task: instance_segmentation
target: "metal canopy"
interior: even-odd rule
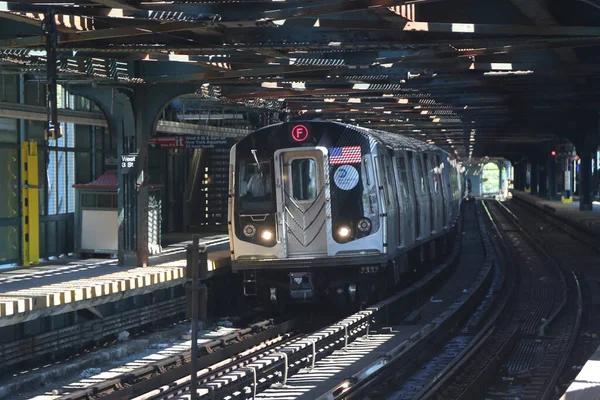
[[[600,0],[449,0],[317,0],[155,1],[115,0],[65,1],[30,0],[15,2],[0,2],[0,69],[5,73],[26,73],[30,79],[45,79],[46,52],[41,23],[49,6],[55,11],[58,31],[58,79],[73,84],[120,85],[190,83],[190,91],[230,103],[259,104],[290,114],[291,118],[319,118],[336,120],[399,133],[433,143],[465,159],[471,156],[510,156],[563,136],[573,139],[591,129],[584,125],[597,119],[600,30]]]

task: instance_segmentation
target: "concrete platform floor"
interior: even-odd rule
[[[600,235],[600,202],[594,202],[592,211],[579,211],[579,202],[574,200],[572,204],[563,204],[558,200],[548,200],[522,191],[514,190],[510,190],[514,197],[527,202],[541,209],[554,215],[558,218],[573,225],[582,227],[591,234],[596,234]]]
[[[165,247],[163,253],[150,257],[150,265],[145,268],[130,268],[117,266],[117,259],[77,259],[68,257],[54,261],[50,264],[8,271],[0,273],[0,326],[5,326],[45,316],[53,315],[88,307],[155,290],[175,286],[183,283],[185,271],[185,247],[190,241],[175,244]],[[229,241],[227,235],[220,234],[215,235],[206,234],[200,241],[207,246],[209,253],[209,274],[220,268],[229,266]]]
[[[600,346],[583,367],[582,369],[560,400],[596,400],[600,399]]]

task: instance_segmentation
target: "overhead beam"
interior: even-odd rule
[[[102,5],[106,7],[115,8],[121,8],[125,10],[134,10],[139,8],[132,5],[128,3],[130,2],[123,0],[92,0],[94,4],[95,3]]]
[[[47,111],[46,107],[6,102],[0,102],[0,118],[13,119],[21,119],[26,120],[43,121],[47,121]],[[93,126],[108,127],[107,123],[103,114],[96,112],[87,112],[62,109],[58,109],[58,120],[59,122]]]
[[[215,79],[250,77],[289,74],[317,71],[329,70],[331,68],[315,67],[304,67],[285,66],[281,67],[268,67],[243,70],[204,72],[174,75],[148,76],[143,78],[146,82],[163,83],[178,82],[201,81],[209,81]]]
[[[536,25],[547,26],[554,26],[558,25],[557,21],[550,13],[546,5],[541,3],[540,0],[508,0]],[[563,61],[574,63],[578,61],[578,58],[572,49],[555,49]]]
[[[246,136],[251,131],[247,129],[218,127],[214,126],[207,126],[188,123],[176,122],[161,120],[159,120],[156,129],[158,133],[162,133],[174,135],[204,135],[218,137],[224,137],[237,138]]]
[[[291,8],[274,10],[264,12],[263,15],[266,19],[279,20],[294,18],[300,18],[310,16],[326,15],[350,12],[366,9],[371,9],[381,7],[397,6],[405,3],[405,0],[339,0],[331,2],[321,2],[324,4],[311,5],[304,7]]]

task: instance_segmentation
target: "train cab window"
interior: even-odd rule
[[[239,204],[241,212],[268,212],[272,207],[272,186],[271,161],[261,161],[259,167],[254,160],[241,160],[238,170],[239,184],[238,192],[239,194]]]
[[[304,201],[311,201],[315,199],[318,191],[317,172],[317,168],[316,161],[311,158],[304,158],[300,159],[295,159],[291,161],[290,170],[291,168],[292,190],[292,196],[295,200]]]

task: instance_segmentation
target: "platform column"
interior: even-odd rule
[[[117,140],[117,157],[120,162],[123,155],[135,150],[134,138],[135,132],[133,108],[129,97],[121,89],[105,87],[88,87],[76,85],[69,88],[71,94],[83,96],[95,102],[102,111],[106,118],[109,132]],[[126,184],[126,180],[123,174],[118,172],[118,265],[132,264],[126,260],[134,258],[128,255],[135,254],[135,243],[132,239],[135,235],[134,213],[135,207],[135,200],[134,191]]]
[[[524,189],[526,193],[531,193],[532,189],[532,175],[531,171],[532,167],[531,163],[525,161],[524,166],[524,175],[525,185]]]
[[[564,184],[564,188],[563,192],[561,196],[561,203],[566,204],[571,204],[573,200],[572,196],[573,192],[572,182],[573,180],[573,172],[571,167],[573,160],[569,153],[569,152],[564,153],[564,159],[562,156],[558,159],[562,167],[561,170],[563,173]]]
[[[592,158],[593,152],[588,149],[581,152],[580,157],[581,161],[580,166],[580,174],[581,176],[579,193],[580,195],[580,205],[579,209],[582,211],[590,211],[593,209],[592,178]]]
[[[549,157],[547,165],[548,187],[548,196],[550,200],[554,200],[557,196],[557,174],[560,174],[556,157],[552,156],[553,157]]]
[[[591,211],[593,207],[592,165],[592,158],[596,157],[596,153],[600,142],[600,119],[595,119],[579,143],[575,143],[577,152],[580,157],[580,181],[579,183],[580,205],[579,209],[582,211]]]
[[[28,266],[31,264],[38,264],[39,260],[39,198],[38,175],[38,154],[36,142],[23,142],[21,162],[22,166],[22,210],[23,208],[22,225],[23,239],[22,254],[23,266]]]
[[[539,194],[539,164],[536,162],[531,164],[531,193],[533,194]]]
[[[519,190],[524,191],[525,187],[525,181],[524,177],[525,173],[525,163],[521,161],[521,162],[515,164],[514,169],[514,185],[515,189]]]
[[[149,169],[148,150],[149,140],[156,132],[156,128],[165,107],[169,105],[171,101],[182,95],[196,92],[200,87],[200,83],[196,86],[187,84],[151,85],[137,84],[134,90],[133,98],[135,121],[135,138],[137,171],[135,184],[136,188],[136,242],[137,246],[136,263],[138,267],[144,267],[148,265],[150,252],[149,239],[149,220],[148,215],[150,178],[148,174]]]

